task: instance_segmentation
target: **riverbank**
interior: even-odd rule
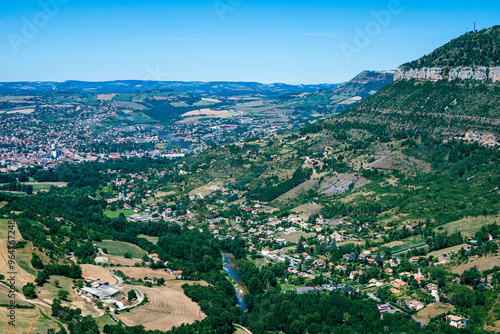
[[[244,296],[249,292],[244,282],[240,278],[238,274],[236,264],[236,260],[233,254],[227,253],[223,253],[222,257],[223,259],[223,268],[226,273],[231,277],[235,286],[237,301],[238,306],[244,311],[248,310],[244,302]]]

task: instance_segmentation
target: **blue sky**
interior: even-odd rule
[[[190,0],[186,1],[168,0],[159,1],[145,0],[74,0],[4,1],[0,17],[0,81],[54,81],[77,80],[96,81],[128,79],[199,81],[245,81],[298,83],[336,83],[346,81],[365,69],[382,70],[396,69],[401,64],[418,58],[456,37],[473,29],[474,20],[480,29],[500,24],[500,4],[490,0],[463,1],[393,0],[346,1],[326,0]]]

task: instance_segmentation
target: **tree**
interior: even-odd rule
[[[59,287],[60,281],[58,279],[54,279],[53,283],[54,282],[55,287]]]
[[[32,256],[31,265],[36,269],[43,269],[44,267],[43,263],[40,258],[37,254],[33,253]]]
[[[380,250],[378,250],[377,253],[375,260],[380,267],[384,266],[383,265],[383,261],[382,257],[380,253]]]
[[[46,273],[43,270],[42,272],[38,272],[36,279],[35,278],[35,283],[39,284],[37,285],[42,285],[46,282],[47,278],[48,278]]]
[[[128,300],[131,301],[134,299],[138,298],[137,297],[136,293],[134,289],[131,289],[128,293]]]
[[[57,292],[57,296],[59,299],[66,300],[68,298],[69,294],[69,292],[65,290],[60,290]]]
[[[123,256],[126,258],[131,259],[132,257],[133,256],[129,253],[125,253]]]
[[[27,299],[33,299],[37,298],[36,289],[34,284],[30,282],[29,281],[22,289],[23,293]]]
[[[78,279],[75,284],[77,287],[81,289],[82,287],[83,289],[83,281],[82,279]]]

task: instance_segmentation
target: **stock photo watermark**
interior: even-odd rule
[[[354,29],[354,35],[352,43],[341,43],[340,47],[345,58],[348,63],[351,63],[353,56],[361,53],[363,49],[367,48],[377,36],[381,34],[383,29],[390,25],[394,16],[402,13],[403,7],[400,0],[390,0],[386,9],[378,11],[371,11],[370,14],[373,19],[365,24],[364,28],[356,27]]]
[[[61,4],[62,5],[68,4],[72,0],[41,0],[37,3],[41,9],[30,17],[21,17],[22,25],[20,33],[10,32],[7,36],[13,50],[17,55],[20,51],[20,47],[27,44],[38,35],[39,31],[49,23],[51,19],[55,17],[59,13]]]
[[[150,66],[147,66],[145,70],[146,70],[147,74],[144,76],[143,80],[146,81],[167,81],[169,74],[168,72],[163,72],[158,64],[154,69]]]
[[[220,20],[223,21],[227,12],[233,12],[237,6],[238,7],[244,1],[242,0],[217,0],[213,2],[213,4],[214,8]]]

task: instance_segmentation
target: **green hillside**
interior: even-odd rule
[[[390,221],[431,221],[439,225],[466,217],[496,214],[500,209],[500,196],[497,188],[500,184],[499,149],[476,142],[466,142],[453,138],[470,130],[488,133],[498,142],[500,118],[500,84],[471,81],[438,82],[410,80],[391,83],[348,110],[334,117],[320,121],[303,129],[299,133],[273,137],[240,144],[216,147],[186,161],[186,168],[192,172],[186,179],[184,191],[188,192],[211,181],[220,181],[229,188],[239,192],[239,197],[267,202],[283,210],[290,210],[298,206],[313,202],[322,205],[321,211],[327,218],[348,217],[354,222],[385,220]],[[336,179],[355,183],[342,193],[324,195]],[[480,49],[496,51],[491,57],[496,60],[500,51],[487,39],[481,39]],[[496,29],[477,33],[482,36],[495,33]],[[473,38],[468,34],[454,41]]]
[[[453,40],[420,59],[404,64],[403,67],[408,68],[437,67],[479,66],[500,66],[500,60],[499,49],[500,45],[500,26],[497,25],[489,29],[485,29],[477,32],[473,31]]]
[[[500,133],[497,124],[500,113],[500,83],[489,83],[477,81],[461,81],[449,82],[442,80],[437,82],[412,80],[408,81],[402,80],[391,84],[338,117],[337,122],[357,122],[365,124],[381,124],[390,126],[391,130],[388,134],[393,137],[398,133],[407,133],[413,136],[425,133],[441,138],[452,134],[463,133],[470,129]]]

